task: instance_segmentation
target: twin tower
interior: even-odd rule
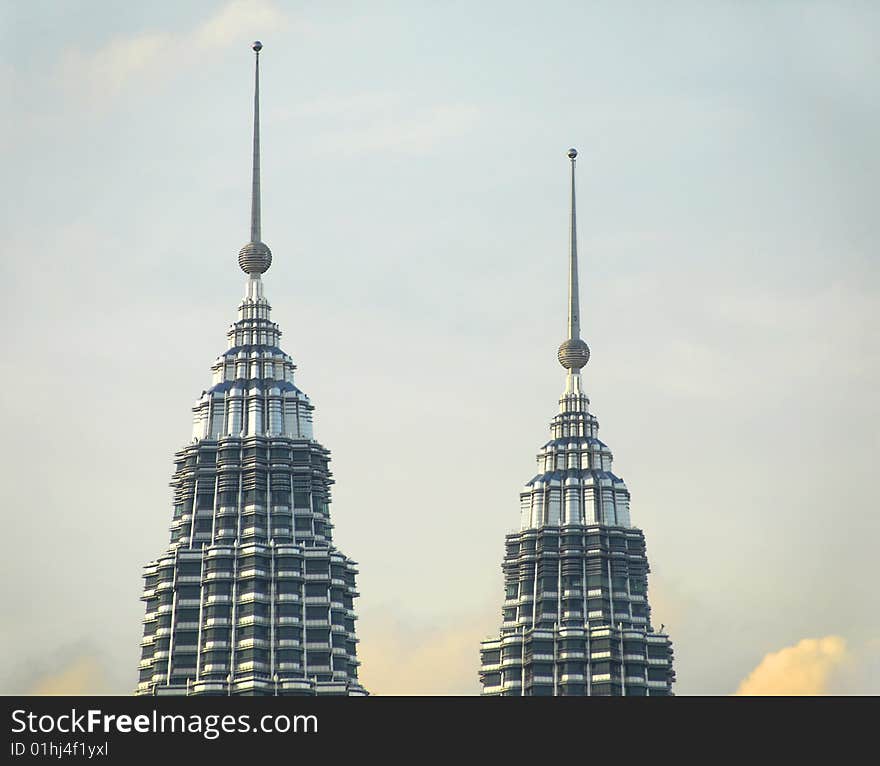
[[[281,334],[264,294],[262,276],[272,265],[272,251],[262,242],[260,202],[259,57],[262,45],[256,41],[251,236],[237,258],[246,276],[245,295],[227,335],[227,348],[212,364],[212,384],[195,403],[192,442],[176,453],[169,548],[145,568],[143,599],[146,605],[137,695],[367,695],[358,678],[356,623],[356,563],[334,547],[329,509],[332,480],[328,450],[313,437],[313,404],[294,383],[295,362],[279,347]],[[575,150],[571,149],[571,237],[569,261],[568,335],[557,355],[567,374],[558,414],[551,421],[551,438],[538,452],[538,473],[521,492],[521,530],[507,536],[503,570],[506,591],[499,634],[480,646],[480,679],[484,695],[671,695],[673,679],[671,640],[651,627],[644,535],[630,523],[629,491],[611,469],[612,453],[598,437],[598,423],[581,388],[581,373],[590,351],[580,336],[575,195]]]

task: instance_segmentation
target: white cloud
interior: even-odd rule
[[[117,38],[96,50],[73,48],[66,51],[62,58],[62,76],[69,87],[78,92],[84,90],[91,98],[102,99],[116,95],[133,80],[139,77],[167,75],[187,55],[200,55],[254,38],[269,30],[277,30],[287,25],[289,18],[270,0],[232,0],[206,20],[189,31],[177,34],[161,31],[149,31],[134,36]]]
[[[261,30],[275,30],[286,25],[288,20],[284,13],[273,3],[268,0],[232,0],[217,13],[197,28],[191,35],[192,41],[201,48],[222,47],[238,43],[242,40],[245,30],[254,30],[255,35]]]

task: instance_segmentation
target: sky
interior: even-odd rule
[[[191,406],[206,386],[245,287],[236,254],[249,237],[252,39],[262,40],[263,237],[275,255],[264,285],[302,388],[315,404],[316,437],[332,451],[334,542],[360,564],[358,611],[362,681],[375,694],[477,694],[479,641],[500,629],[503,536],[517,527],[519,489],[532,476],[565,380],[555,352],[566,331],[569,146],[577,147],[582,331],[593,352],[583,380],[648,544],[653,623],[665,625],[674,643],[677,695],[880,693],[880,636],[876,584],[880,270],[876,180],[880,171],[880,7],[871,2],[371,2],[5,2],[0,4],[0,84],[8,118],[0,124],[3,199],[0,292],[4,331],[0,502],[5,519],[0,630],[0,693],[131,693],[135,685],[143,616],[141,568],[167,547],[173,453],[191,438]]]

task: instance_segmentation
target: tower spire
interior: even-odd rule
[[[572,148],[568,153],[571,164],[571,195],[569,273],[569,300],[568,339],[580,339],[579,295],[577,250],[576,205],[575,170],[577,151]]]
[[[259,112],[259,54],[263,45],[257,40],[252,46],[255,53],[254,115],[253,138],[252,194],[251,209],[251,242],[261,242],[260,159],[260,135]]]
[[[568,286],[568,338],[559,346],[558,359],[561,365],[569,371],[569,375],[577,375],[589,360],[590,352],[586,343],[580,338],[580,318],[577,249],[575,170],[577,149],[572,148],[567,152],[571,165],[571,191],[570,236]]]
[[[259,109],[259,56],[263,46],[260,41],[255,41],[252,45],[255,55],[254,116],[253,140],[252,190],[251,201],[251,231],[250,242],[239,251],[239,265],[251,278],[256,279],[270,267],[272,260],[271,250],[261,241],[261,198],[260,175],[260,132]]]

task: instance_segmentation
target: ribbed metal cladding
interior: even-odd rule
[[[579,370],[586,366],[589,360],[590,352],[586,343],[580,339],[568,339],[561,344],[558,350],[557,358],[561,365],[567,369]]]
[[[238,261],[240,267],[246,274],[261,274],[266,272],[270,268],[272,261],[272,255],[268,246],[261,242],[250,242],[241,248],[239,252]]]

